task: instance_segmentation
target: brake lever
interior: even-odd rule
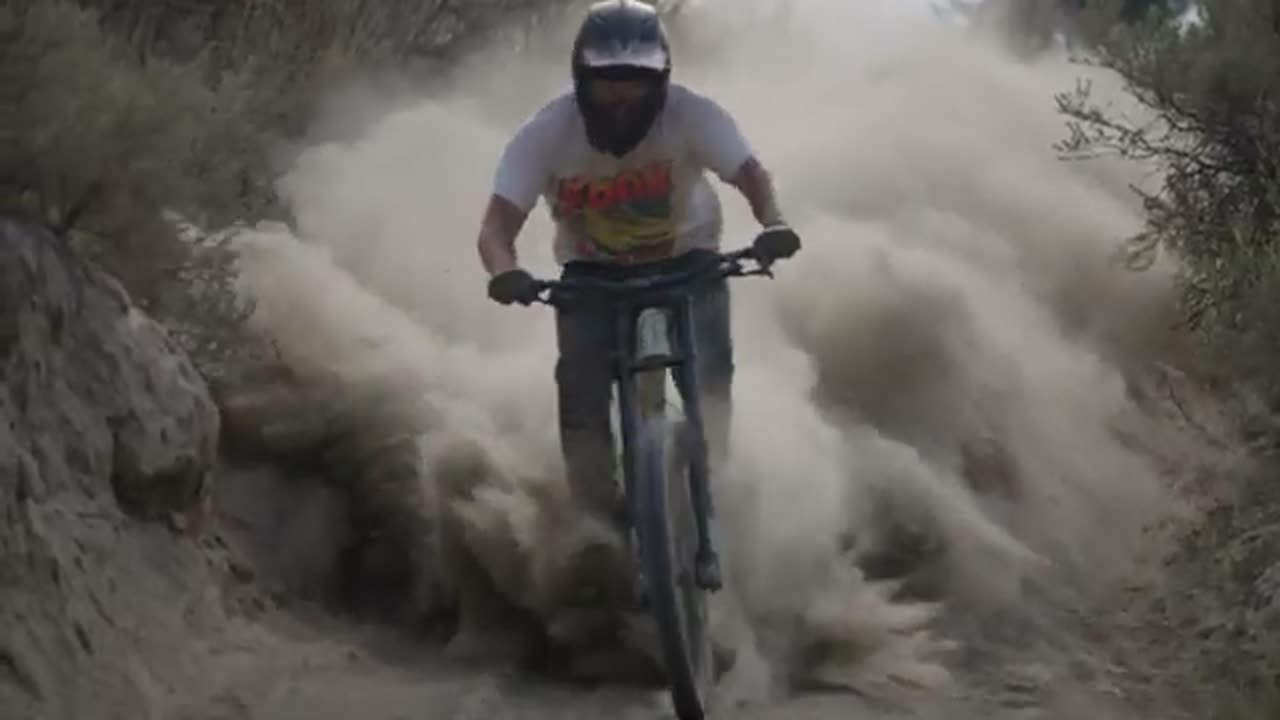
[[[757,259],[757,268],[740,272],[745,276],[762,276],[770,278],[774,278],[774,273],[772,269],[772,262],[762,261]]]
[[[557,290],[555,281],[537,281],[538,286],[535,296],[535,302],[549,306],[553,306],[552,296]]]

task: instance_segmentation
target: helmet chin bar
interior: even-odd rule
[[[662,83],[666,75],[661,68],[655,69],[646,67],[618,64],[600,66],[592,66],[584,68],[582,74],[584,80],[589,79],[624,81],[643,81],[651,83],[656,86]]]
[[[626,122],[619,124],[610,109],[599,105],[591,99],[585,87],[579,86],[576,94],[578,105],[583,121],[589,144],[598,151],[619,157],[627,154],[644,139],[663,108],[666,100],[666,83],[658,83],[652,92],[641,101],[628,107]]]

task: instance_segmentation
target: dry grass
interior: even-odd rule
[[[232,294],[236,256],[214,236],[183,232],[183,226],[217,230],[267,217],[288,220],[274,193],[271,148],[286,136],[302,134],[313,103],[340,79],[371,68],[406,68],[415,63],[443,63],[503,20],[564,3],[547,0],[487,0],[408,2],[334,0],[298,4],[260,0],[0,0],[0,213],[46,224],[120,279],[138,303],[172,329],[206,374],[217,375],[248,346],[256,358],[262,350],[239,330],[248,311]]]
[[[1276,463],[1271,458],[1239,485],[1235,494],[1221,501],[1181,537],[1179,545],[1167,560],[1169,570],[1167,582],[1150,590],[1142,607],[1145,626],[1152,632],[1147,661],[1166,668],[1168,684],[1195,716],[1211,720],[1267,720],[1280,716],[1280,647],[1274,642],[1280,630],[1280,489],[1271,473]]]

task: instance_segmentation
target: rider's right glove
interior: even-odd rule
[[[768,264],[780,259],[791,258],[800,248],[800,238],[790,227],[783,225],[768,227],[760,233],[753,242],[753,253],[758,261]]]
[[[525,270],[517,268],[496,274],[490,280],[488,284],[488,294],[491,299],[499,303],[506,305],[516,302],[528,306],[537,300],[538,286],[533,277]]]

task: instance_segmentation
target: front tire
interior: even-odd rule
[[[637,529],[640,553],[652,613],[657,624],[665,667],[677,716],[682,720],[704,720],[707,701],[714,684],[714,673],[706,596],[695,580],[695,557],[697,536],[689,478],[686,444],[681,433],[673,431],[662,413],[655,413],[641,418],[637,458]]]

